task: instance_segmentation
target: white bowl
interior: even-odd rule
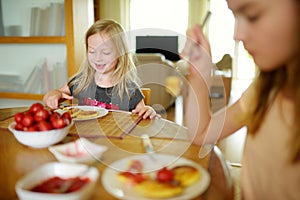
[[[52,162],[53,163],[48,163],[40,167],[26,175],[16,183],[15,189],[19,199],[24,200],[71,200],[88,199],[95,187],[99,174],[98,170],[94,167],[90,167],[88,171],[85,170],[89,167],[88,165],[69,163],[66,163]],[[88,177],[91,181],[84,186],[78,190],[73,192],[61,194],[56,194],[33,192],[29,190],[44,181],[52,177],[57,176],[63,178],[68,178],[80,176],[85,171],[83,177]]]
[[[12,122],[8,127],[8,128],[14,135],[18,142],[22,143],[21,144],[35,148],[45,148],[57,143],[63,140],[68,133],[69,129],[73,126],[73,122],[69,125],[61,129],[55,129],[47,131],[35,131],[31,132],[27,131],[21,131],[17,130],[14,128],[16,123]]]
[[[74,163],[76,162],[85,163],[89,163],[93,162],[97,159],[101,159],[100,158],[103,152],[107,150],[107,147],[105,146],[95,144],[84,138],[81,138],[77,140],[72,142],[70,142],[65,144],[52,146],[48,148],[50,152],[52,152],[56,158],[60,161],[66,162],[70,162]]]

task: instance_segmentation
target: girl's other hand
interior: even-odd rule
[[[160,117],[160,115],[158,115],[154,109],[150,106],[149,106],[143,105],[145,106],[138,106],[133,110],[132,111],[133,114],[138,114],[139,116],[143,116],[143,119],[149,118],[152,119],[156,117]]]

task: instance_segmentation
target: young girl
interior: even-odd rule
[[[65,99],[71,100],[75,97],[80,105],[93,105],[103,107],[109,109],[118,109],[130,111],[146,118],[148,117],[152,118],[156,116],[156,113],[153,108],[149,106],[145,106],[143,99],[143,95],[137,84],[137,73],[125,39],[125,33],[123,27],[113,20],[99,20],[92,25],[88,30],[85,37],[87,57],[87,62],[85,62],[76,74],[71,78],[69,82],[59,89],[48,92],[43,99],[44,103],[51,108],[57,108],[60,100]]]
[[[243,199],[300,199],[300,86],[299,76],[300,72],[300,42],[299,38],[300,32],[300,0],[227,0],[228,6],[232,11],[236,20],[234,39],[242,41],[245,48],[253,58],[259,69],[259,74],[252,84],[243,94],[239,100],[232,105],[212,115],[209,106],[208,87],[210,83],[210,74],[212,67],[210,55],[210,46],[203,34],[200,26],[196,25],[188,32],[188,36],[200,46],[196,47],[187,43],[181,57],[190,58],[190,73],[189,78],[190,90],[187,102],[187,124],[192,139],[196,144],[201,145],[208,143],[215,144],[216,140],[228,136],[243,127],[247,127],[247,135],[245,143],[242,164],[241,186]]]

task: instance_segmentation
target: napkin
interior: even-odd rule
[[[89,163],[93,162],[98,159],[100,159],[102,154],[107,150],[106,146],[96,144],[84,138],[82,138],[75,140],[75,141],[60,145],[51,146],[48,148],[50,152],[54,154],[54,155],[59,161],[66,162],[77,163],[75,162],[84,163]]]

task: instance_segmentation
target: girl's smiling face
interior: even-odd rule
[[[104,34],[97,33],[90,36],[89,35],[88,42],[88,50],[87,54],[88,60],[90,64],[98,73],[105,74],[110,74],[114,71],[118,61],[118,55],[115,47],[112,41]]]
[[[296,59],[298,50],[295,42],[299,32],[296,31],[297,23],[297,0],[227,0],[229,8],[232,10],[236,20],[234,38],[243,42],[245,48],[253,58],[255,62],[262,71],[269,71],[274,69],[283,65],[291,65]]]

